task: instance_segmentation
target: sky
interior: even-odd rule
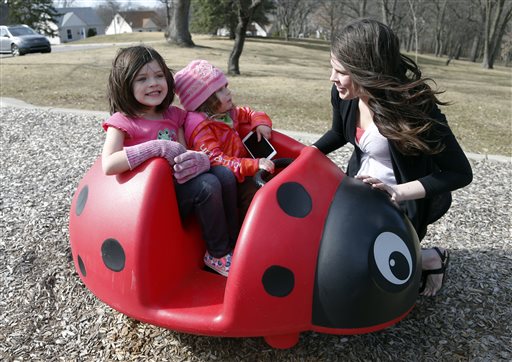
[[[141,6],[150,7],[157,6],[163,4],[158,0],[117,0],[117,3],[124,5],[130,4],[132,6],[136,7]],[[101,4],[107,2],[104,0],[75,0],[71,6],[74,7],[94,7]]]

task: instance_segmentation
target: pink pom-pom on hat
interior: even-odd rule
[[[188,111],[194,111],[208,99],[213,94],[222,87],[228,83],[227,79],[222,71],[204,60],[194,60],[188,64],[185,68],[179,71],[175,75],[175,91],[179,98],[182,106]]]

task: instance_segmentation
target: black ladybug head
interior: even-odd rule
[[[313,324],[321,327],[349,329],[370,329],[397,319],[407,313],[414,304],[417,297],[421,269],[417,236],[409,221],[398,208],[393,205],[386,194],[381,191],[372,189],[362,182],[346,176],[338,188],[330,208],[324,229],[319,251],[313,300]]]

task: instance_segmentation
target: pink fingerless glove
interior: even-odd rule
[[[166,159],[172,167],[174,164],[174,158],[186,151],[185,147],[181,144],[177,142],[166,140],[152,140],[134,146],[124,147],[130,169],[132,170],[145,161],[150,158],[157,157],[162,157]]]
[[[204,152],[190,151],[190,150],[181,154],[175,158],[174,175],[178,183],[182,184],[195,177],[209,170],[210,168],[210,162],[208,157]]]

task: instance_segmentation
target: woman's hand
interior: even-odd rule
[[[407,200],[412,200],[424,198],[426,193],[424,188],[420,181],[412,181],[407,183],[396,185],[391,185],[387,184],[376,178],[366,175],[359,175],[354,178],[361,180],[365,183],[369,184],[373,188],[375,188],[384,191],[389,194],[392,201],[396,203]]]
[[[260,125],[255,128],[256,135],[257,133],[257,138],[258,142],[261,141],[261,137],[263,137],[269,140],[271,137],[271,131],[272,131],[271,127],[264,125]]]
[[[269,172],[269,173],[273,173],[274,171],[275,166],[273,162],[270,160],[264,158],[260,158],[259,161],[259,169],[263,169]]]
[[[354,178],[361,180],[365,183],[370,185],[373,188],[378,189],[384,191],[390,195],[391,201],[397,203],[400,201],[402,201],[400,196],[397,191],[394,187],[385,183],[384,183],[380,180],[367,175],[359,175]]]

